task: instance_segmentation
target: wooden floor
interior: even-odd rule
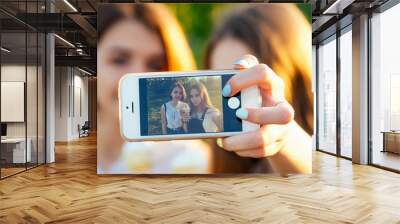
[[[14,175],[18,173],[26,171],[28,169],[32,169],[38,166],[36,165],[38,164],[30,164],[28,162],[25,168],[25,164],[19,164],[18,167],[13,167],[1,168],[1,178],[5,178],[9,176]]]
[[[2,178],[5,177],[21,172],[25,171],[26,169],[25,167],[21,168],[20,167],[16,168],[1,168],[1,176]]]
[[[170,177],[100,176],[96,175],[96,138],[90,137],[81,141],[57,145],[55,164],[42,166],[0,181],[0,223],[178,223],[375,223],[400,223],[400,175],[368,166],[351,165],[351,162],[318,152],[314,152],[314,173],[310,175],[296,175],[286,178],[270,175],[240,175],[219,177],[213,176]]]

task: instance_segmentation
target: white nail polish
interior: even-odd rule
[[[237,61],[233,64],[241,66],[242,67],[247,67],[248,65],[248,61],[244,59],[241,59]]]

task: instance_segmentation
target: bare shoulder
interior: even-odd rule
[[[217,108],[213,107],[212,107],[208,109],[206,113],[206,114],[213,115],[218,115],[219,114],[219,110]]]

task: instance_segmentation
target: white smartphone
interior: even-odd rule
[[[238,72],[234,70],[205,70],[201,71],[181,72],[159,72],[126,74],[119,82],[119,113],[121,134],[126,141],[164,140],[183,139],[210,138],[230,136],[244,132],[259,129],[259,125],[244,121],[236,117],[236,110],[242,107],[261,107],[261,99],[258,87],[254,86],[243,90],[234,96],[228,97],[223,97],[222,92],[223,88],[230,78]]]

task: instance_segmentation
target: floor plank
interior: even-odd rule
[[[66,144],[56,144],[56,163],[39,167],[0,181],[0,223],[400,223],[400,175],[368,166],[354,165],[349,161],[318,152],[314,152],[313,175],[294,175],[287,178],[271,175],[254,175],[200,176],[178,177],[174,176],[140,177],[121,175],[97,176],[96,171],[96,137],[91,137]]]

